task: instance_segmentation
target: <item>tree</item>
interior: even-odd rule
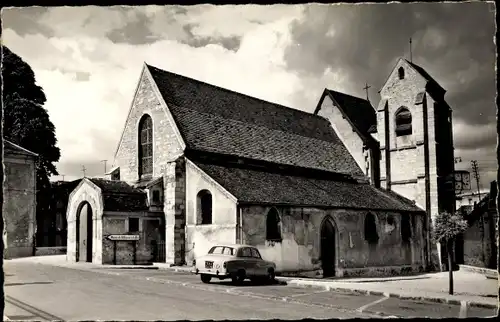
[[[2,45],[2,73],[4,120],[3,137],[39,155],[36,163],[37,187],[37,223],[48,209],[49,199],[47,195],[50,191],[49,176],[58,174],[54,163],[60,159],[60,152],[55,134],[55,128],[49,117],[47,110],[42,106],[47,100],[42,88],[36,84],[34,72],[28,64],[5,46]]]
[[[453,215],[447,212],[443,212],[438,214],[435,220],[433,234],[433,238],[434,242],[446,245],[446,247],[448,258],[449,284],[449,294],[453,296],[453,247],[455,240],[457,236],[465,231],[468,227],[467,223],[460,215],[454,214]]]

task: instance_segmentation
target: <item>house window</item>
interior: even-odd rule
[[[153,190],[152,195],[152,199],[153,203],[159,203],[160,201],[160,192],[157,190]]]
[[[144,115],[139,124],[139,178],[148,177],[152,176],[153,168],[153,135],[152,120],[149,115]]]
[[[402,214],[401,221],[401,236],[403,243],[409,243],[411,238],[411,230],[410,219],[408,214]]]
[[[372,213],[368,213],[365,218],[364,227],[364,233],[365,239],[368,243],[373,245],[378,243],[379,238],[377,230],[376,221],[375,217]]]
[[[267,215],[266,222],[266,240],[271,241],[281,241],[282,239],[281,234],[280,219],[278,211],[274,208],[271,208],[268,213]]]
[[[129,218],[129,232],[139,232],[139,218]]]
[[[203,190],[198,193],[197,199],[198,209],[198,218],[200,219],[197,221],[203,225],[207,225],[212,224],[212,197],[211,193],[207,190]]]
[[[405,72],[403,67],[400,67],[398,70],[398,75],[400,80],[404,79],[405,75]]]
[[[395,116],[396,136],[402,136],[411,135],[412,133],[412,117],[410,111],[405,107],[401,107],[397,112]]]

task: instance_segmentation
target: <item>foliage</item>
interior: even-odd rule
[[[36,163],[37,175],[37,217],[47,209],[49,200],[45,197],[50,187],[49,176],[58,174],[54,163],[60,159],[60,152],[55,134],[55,128],[49,117],[47,111],[42,105],[47,101],[42,88],[36,84],[34,72],[28,64],[2,44],[2,73],[4,120],[3,137],[39,155]]]
[[[437,215],[435,219],[434,227],[433,232],[433,241],[437,243],[441,243],[452,240],[459,234],[465,231],[468,227],[467,223],[460,215],[456,214],[453,215],[447,212],[442,212]]]

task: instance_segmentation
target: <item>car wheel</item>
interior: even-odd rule
[[[210,283],[211,279],[211,276],[210,275],[202,274],[201,275],[201,281],[204,283]]]
[[[275,282],[275,273],[274,269],[269,269],[268,272],[267,276],[267,280],[270,284],[271,283]]]
[[[235,284],[242,284],[246,277],[246,274],[244,270],[240,270],[233,276],[232,277],[232,282]]]

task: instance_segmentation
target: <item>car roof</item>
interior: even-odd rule
[[[248,247],[255,248],[257,247],[249,245],[241,244],[216,244],[212,246],[215,247],[229,247],[237,249],[244,247]]]

